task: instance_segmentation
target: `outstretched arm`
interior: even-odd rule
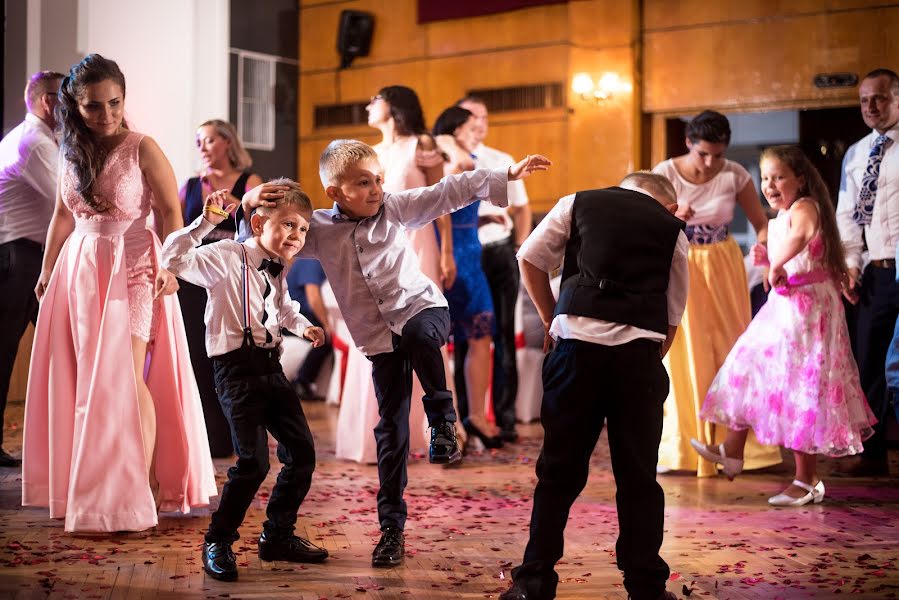
[[[489,199],[493,204],[503,207],[507,206],[508,181],[522,179],[537,171],[546,170],[553,163],[541,155],[531,155],[505,170],[492,170],[481,169],[444,177],[438,184],[425,188],[418,188],[390,195],[392,215],[400,222],[410,228],[420,228],[440,216],[462,208],[477,200]]]

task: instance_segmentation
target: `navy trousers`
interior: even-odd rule
[[[425,393],[423,401],[429,425],[433,427],[446,421],[455,422],[456,417],[451,394],[447,389],[444,365],[440,349],[446,342],[449,332],[450,321],[448,308],[442,307],[423,310],[407,322],[400,336],[394,335],[394,351],[368,357],[373,363],[373,380],[380,418],[375,430],[380,488],[377,495],[378,516],[381,528],[391,527],[404,528],[408,509],[402,495],[407,483],[407,458],[409,450],[409,417],[412,387],[412,371],[418,376]]]
[[[616,499],[620,530],[616,546],[617,564],[624,573],[624,586],[634,600],[655,599],[664,591],[670,568],[658,554],[663,538],[664,512],[664,492],[655,479],[662,428],[663,404],[668,392],[669,381],[659,355],[660,343],[642,339],[617,346],[606,346],[575,340],[562,340],[546,358],[543,367],[544,395],[540,413],[546,437],[536,467],[538,481],[534,494],[529,538],[522,564],[513,570],[513,580],[527,588],[531,598],[542,600],[554,599],[558,580],[554,565],[563,557],[563,534],[572,504],[587,483],[590,458],[605,421],[607,425],[612,467],[617,487]]]
[[[230,426],[238,462],[228,470],[228,480],[223,487],[219,507],[212,515],[205,541],[230,543],[239,539],[238,530],[256,493],[269,471],[268,431],[278,440],[277,455],[282,465],[266,509],[267,519],[262,525],[269,539],[285,539],[293,534],[298,510],[310,487],[315,464],[314,442],[299,400],[293,387],[286,378],[280,364],[277,349],[244,347],[213,359],[216,388],[224,414]]]

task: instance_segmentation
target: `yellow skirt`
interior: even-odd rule
[[[670,375],[671,389],[666,403],[662,439],[659,451],[659,465],[662,469],[696,471],[699,477],[717,474],[716,465],[700,457],[690,445],[691,436],[705,443],[719,444],[724,441],[727,431],[725,427],[701,420],[698,415],[711,383],[735,342],[751,321],[751,310],[742,252],[734,239],[729,237],[721,242],[704,245],[691,245],[689,251],[689,293],[683,320],[665,361]],[[751,430],[744,450],[744,469],[757,469],[781,463],[780,448],[760,444]]]

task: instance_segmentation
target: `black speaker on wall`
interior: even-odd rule
[[[356,56],[368,56],[372,39],[374,22],[374,16],[370,13],[354,10],[342,10],[340,17],[337,42],[337,49],[341,57],[341,68],[348,68]]]

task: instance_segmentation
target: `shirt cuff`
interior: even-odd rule
[[[508,187],[509,183],[508,168],[490,170],[492,171],[486,180],[484,185],[478,190],[477,197],[483,199],[488,199],[492,204],[503,208],[508,206]]]

